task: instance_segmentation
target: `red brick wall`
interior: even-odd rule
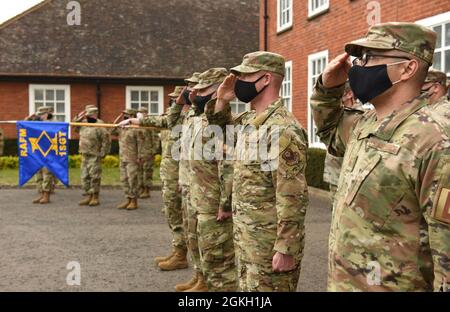
[[[16,83],[0,82],[0,120],[21,120],[29,114],[29,83]],[[111,123],[120,113],[125,108],[126,102],[126,84],[101,84],[101,118],[106,122]],[[86,83],[75,83],[71,85],[71,118],[84,109],[87,104],[97,104],[96,94],[97,88],[96,84]],[[16,138],[16,131],[14,125],[0,125],[5,131],[5,138]],[[164,107],[167,108],[168,104],[168,94],[172,92],[174,88],[173,84],[164,86]]]
[[[277,35],[277,0],[268,0],[268,25],[268,50],[282,54],[287,60],[293,62],[293,112],[303,126],[307,128],[308,66],[308,55],[325,50],[329,51],[329,61],[342,52],[345,43],[364,36],[368,28],[367,18],[368,12],[367,8],[368,0],[330,0],[329,12],[308,20],[308,0],[293,0],[293,28]],[[446,0],[379,0],[381,7],[381,22],[401,21],[408,22],[414,22],[418,20],[450,11],[450,1]],[[260,49],[264,50],[264,0],[260,0],[261,15],[260,22]]]
[[[28,83],[12,83],[0,82],[0,120],[19,120],[25,118],[28,114],[29,108]],[[0,125],[4,129],[6,138],[12,137],[16,137],[16,129],[15,125]]]

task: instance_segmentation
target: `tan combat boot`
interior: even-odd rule
[[[99,199],[99,195],[98,193],[94,193],[91,198],[90,203],[89,201],[89,206],[96,206],[100,205]]]
[[[42,193],[39,193],[38,197],[37,197],[31,202],[34,204],[39,204],[43,196]]]
[[[40,201],[38,202],[41,204],[46,204],[50,203],[50,192],[45,192],[45,191],[42,193],[43,195]]]
[[[143,199],[148,198],[150,198],[150,194],[149,189],[148,187],[144,187],[142,192],[140,193],[139,198]]]
[[[187,249],[175,248],[175,252],[173,256],[169,259],[167,261],[161,262],[158,265],[161,270],[166,271],[170,271],[180,269],[184,269],[188,267],[188,264],[186,256],[187,254]]]
[[[136,198],[132,198],[131,197],[130,202],[126,208],[128,210],[134,210],[138,209],[138,205],[137,200]]]
[[[80,207],[81,206],[84,206],[89,205],[90,202],[92,198],[92,197],[93,196],[88,194],[84,199],[79,202]]]
[[[191,288],[187,290],[184,291],[186,292],[208,292],[208,288],[206,284],[205,279],[202,273],[198,273],[198,280],[196,284]]]
[[[126,199],[127,200],[123,202],[117,206],[117,209],[126,209],[129,204],[130,204],[131,200],[131,199],[127,197]]]
[[[161,256],[155,257],[154,261],[156,262],[154,263],[158,265],[161,261],[162,262],[169,260],[173,255],[174,257],[175,251],[174,249],[171,254],[167,256]]]
[[[186,283],[181,284],[177,284],[175,287],[175,289],[177,292],[181,292],[186,291],[192,288],[197,284],[198,280],[198,275],[201,273],[197,272],[196,272],[192,278],[191,279],[191,280]]]

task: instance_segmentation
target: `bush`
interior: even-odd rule
[[[308,151],[308,161],[306,171],[306,177],[308,185],[314,187],[326,190],[329,190],[329,184],[323,181],[324,163],[326,155],[326,151],[322,149],[314,148],[310,148]]]
[[[0,169],[17,169],[18,167],[18,157],[10,156],[6,156],[8,157],[0,157]]]
[[[103,167],[106,168],[118,168],[120,163],[119,158],[118,156],[107,155],[103,160]]]
[[[154,161],[154,165],[152,166],[156,167],[160,167],[161,159],[162,159],[161,155],[157,154],[156,156],[155,154]]]

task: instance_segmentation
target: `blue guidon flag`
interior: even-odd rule
[[[57,178],[65,185],[69,186],[68,161],[69,141],[68,134],[69,124],[57,122],[37,122],[21,121],[17,123],[18,139],[19,161],[19,185],[22,186],[30,180],[41,168],[45,167]]]

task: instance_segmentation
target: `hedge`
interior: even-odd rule
[[[324,162],[326,154],[325,150],[316,148],[310,148],[308,151],[308,161],[306,171],[306,178],[309,186],[310,186],[326,190],[330,189],[327,183],[323,181]],[[9,156],[7,157],[0,157],[0,169],[18,169],[18,158]],[[108,155],[103,160],[103,166],[106,168],[115,168],[119,167],[119,160],[118,156]],[[69,155],[69,168],[79,168],[81,163],[81,155]],[[156,154],[154,167],[159,167],[161,160],[161,156]]]

